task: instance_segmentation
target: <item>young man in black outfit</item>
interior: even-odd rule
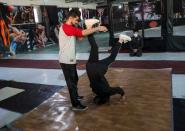
[[[133,35],[132,40],[129,44],[130,48],[130,55],[131,57],[136,56],[140,57],[141,55],[142,57],[142,51],[143,45],[142,38],[139,34],[139,30],[136,28],[134,28],[133,31]]]
[[[108,69],[108,66],[113,62],[114,62],[116,57],[123,42],[125,43],[130,40],[125,39],[124,36],[120,35],[119,38],[119,40],[112,48],[110,56],[104,59],[100,60],[99,61],[98,51],[98,47],[94,38],[93,34],[89,35],[88,34],[88,39],[91,46],[90,56],[86,65],[86,69],[88,77],[90,81],[90,86],[92,89],[92,90],[96,95],[94,99],[94,102],[99,105],[102,104],[103,104],[109,101],[110,96],[117,94],[120,94],[123,98],[124,94],[125,94],[123,89],[119,87],[111,87],[105,77],[105,75]]]

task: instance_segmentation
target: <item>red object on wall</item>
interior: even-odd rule
[[[158,25],[159,24],[155,21],[152,21],[149,23],[149,27],[154,28],[152,27],[157,27]]]
[[[8,11],[11,12],[14,10],[14,6],[9,5],[7,8]]]

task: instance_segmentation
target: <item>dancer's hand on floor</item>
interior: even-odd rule
[[[124,102],[122,103],[127,104],[127,99],[126,95],[124,95],[120,97],[120,102]]]

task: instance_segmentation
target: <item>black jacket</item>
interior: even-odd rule
[[[132,37],[132,40],[129,44],[131,50],[134,49],[142,49],[143,47],[142,37],[138,35],[138,37]]]

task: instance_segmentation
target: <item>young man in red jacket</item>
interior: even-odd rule
[[[79,23],[80,18],[81,14],[79,10],[77,9],[72,9],[68,14],[66,21],[60,28],[59,33],[59,61],[64,74],[65,79],[67,84],[71,100],[72,106],[72,110],[83,111],[87,109],[87,106],[82,105],[79,99],[82,99],[83,97],[78,95],[77,86],[78,80],[78,76],[76,66],[76,53],[75,49],[76,41],[76,37],[81,38],[85,36],[87,36],[94,33],[95,32],[99,31],[102,32],[106,32],[107,30],[107,28],[103,26],[100,26],[93,28],[83,30],[75,27],[75,25]],[[93,24],[92,20],[89,24]]]

